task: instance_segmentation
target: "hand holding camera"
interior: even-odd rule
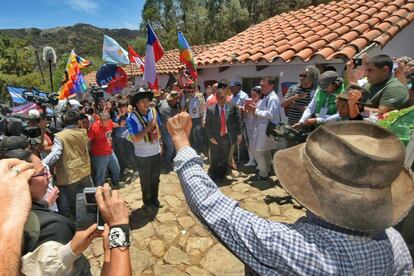
[[[111,190],[109,184],[104,184],[104,187],[98,187],[95,196],[98,207],[103,218],[110,228],[115,225],[121,225],[129,223],[129,210],[125,203],[123,199],[120,195],[118,190]]]

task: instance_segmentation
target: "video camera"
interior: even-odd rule
[[[95,101],[98,100],[99,100],[104,97],[104,90],[101,88],[94,86],[92,86],[90,93],[92,97]]]
[[[49,94],[46,96],[35,95],[33,92],[24,92],[22,96],[23,96],[27,101],[35,103],[39,105],[45,105],[49,104],[53,106],[57,105],[58,103],[58,94],[56,93]]]
[[[9,150],[21,148],[26,148],[29,144],[33,145],[33,144],[37,143],[35,138],[41,136],[41,131],[39,127],[28,127],[29,118],[23,115],[16,115],[12,116],[9,114],[13,111],[10,108],[4,105],[1,105],[0,130],[0,150]]]

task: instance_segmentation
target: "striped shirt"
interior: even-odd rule
[[[302,88],[299,83],[295,85],[293,85],[289,88],[287,93],[284,98],[286,99],[302,93],[307,93],[307,97],[305,99],[295,100],[294,103],[289,106],[287,114],[288,118],[288,123],[289,125],[293,125],[296,123],[298,123],[302,116],[303,112],[302,110],[297,109],[292,105],[303,107],[303,111],[310,102],[312,98],[312,89],[310,88]]]

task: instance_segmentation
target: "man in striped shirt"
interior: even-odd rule
[[[285,96],[283,101],[282,106],[287,109],[288,124],[292,126],[297,123],[298,123],[301,118],[303,113],[310,102],[316,89],[318,84],[319,74],[319,69],[313,66],[306,66],[301,74],[299,74],[300,84],[292,85]]]

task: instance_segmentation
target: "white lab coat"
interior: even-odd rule
[[[276,140],[266,135],[266,131],[269,120],[276,124],[277,124],[281,121],[281,117],[280,110],[281,109],[280,100],[277,94],[273,91],[266,95],[258,105],[255,112],[256,120],[256,124],[254,132],[254,142],[256,151],[266,151],[271,150],[277,148],[278,145]]]

